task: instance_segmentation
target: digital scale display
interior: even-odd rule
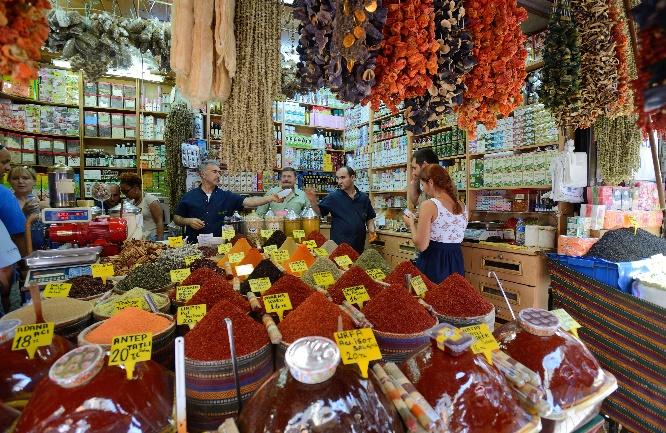
[[[87,222],[91,220],[91,210],[88,208],[47,208],[42,210],[42,221],[47,224],[55,223],[74,222]]]
[[[30,270],[27,276],[26,282],[26,286],[32,284],[36,284],[39,286],[43,286],[49,283],[65,281],[79,276],[88,275],[92,275],[90,264],[83,266],[71,266],[46,269]]]

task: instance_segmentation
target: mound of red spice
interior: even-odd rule
[[[183,285],[202,285],[207,282],[211,280],[215,281],[218,280],[224,280],[226,281],[224,276],[219,273],[211,268],[207,267],[203,267],[192,271],[190,275],[180,284]]]
[[[380,331],[399,334],[410,334],[423,332],[436,324],[436,319],[430,315],[427,311],[406,289],[401,286],[392,285],[392,286],[385,288],[376,296],[366,303],[362,311],[368,320],[373,324],[375,329]]]
[[[327,238],[322,234],[318,231],[314,231],[312,232],[306,236],[306,240],[314,240],[319,248],[320,247],[327,241]]]
[[[185,305],[189,305],[206,304],[208,313],[212,310],[216,304],[222,301],[227,301],[243,311],[249,312],[251,308],[248,301],[237,292],[236,292],[228,281],[223,278],[210,279],[201,284],[199,289]]]
[[[342,316],[342,324],[343,330],[350,330],[355,328],[353,321],[336,305],[329,301],[325,296],[318,292],[314,292],[297,308],[292,311],[283,321],[279,323],[278,327],[283,337],[283,342],[290,343],[301,337],[312,336],[319,336],[334,339],[333,333],[338,331],[338,318]]]
[[[425,301],[429,304],[439,313],[447,316],[458,317],[474,317],[488,314],[494,306],[489,302],[460,274],[454,273],[444,280],[441,284],[425,293]]]
[[[203,255],[204,258],[208,258],[219,255],[217,248],[209,246],[198,246],[199,249]]]
[[[354,286],[363,285],[367,291],[371,299],[375,296],[382,290],[382,286],[377,283],[361,268],[357,266],[352,266],[338,279],[334,285],[329,288],[329,293],[331,297],[336,304],[341,304],[345,299],[343,289]]]
[[[406,288],[405,274],[410,274],[414,277],[421,276],[428,290],[431,290],[437,286],[427,277],[410,261],[403,261],[385,278],[384,282],[401,286]]]
[[[270,342],[265,327],[249,317],[243,312],[227,301],[220,301],[215,306],[185,337],[185,354],[187,358],[204,361],[226,360],[231,358],[226,326],[224,319],[229,317],[233,324],[235,349],[238,357],[247,355],[258,350]]]
[[[336,248],[329,256],[330,260],[334,261],[335,257],[343,256],[347,254],[353,263],[359,258],[359,253],[352,247],[346,243],[340,243]]]
[[[292,306],[292,310],[285,311],[285,316],[289,315],[309,297],[315,291],[299,278],[289,274],[285,274],[274,283],[271,288],[262,294],[263,296],[281,293],[288,293]]]

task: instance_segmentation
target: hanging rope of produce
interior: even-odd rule
[[[166,120],[165,137],[166,161],[168,169],[166,171],[170,202],[171,212],[175,211],[175,209],[185,191],[186,170],[182,164],[181,153],[181,144],[188,141],[193,135],[194,131],[194,115],[185,104],[180,103],[172,106]]]
[[[432,78],[437,72],[437,53],[441,47],[435,39],[435,29],[433,0],[391,0],[385,2],[388,8],[388,17],[383,30],[384,39],[375,70],[376,84],[372,87],[370,95],[362,100],[363,105],[370,103],[372,109],[377,111],[382,101],[394,114],[398,111],[397,106],[406,99],[422,96],[432,84]]]
[[[600,116],[594,124],[594,132],[597,148],[597,159],[603,181],[608,185],[617,185],[623,182],[630,181],[633,177],[633,173],[640,167],[640,148],[642,141],[642,134],[637,125],[637,115],[628,116],[622,115],[613,119],[605,116]]]
[[[458,107],[458,125],[467,131],[469,139],[475,138],[477,123],[483,123],[489,131],[495,127],[499,116],[506,116],[522,103],[522,87],[526,76],[525,63],[527,52],[524,46],[526,38],[519,25],[528,17],[524,8],[518,6],[516,0],[477,0],[467,3],[468,24],[474,43],[474,56],[478,63],[465,78],[467,89],[464,93],[462,106]]]
[[[550,18],[544,43],[542,77],[542,86],[537,90],[540,99],[544,105],[556,118],[560,126],[566,126],[579,105],[581,96],[580,87],[581,82],[580,71],[580,37],[575,19],[572,15],[568,0],[555,0]]]
[[[280,2],[276,0],[243,0],[236,2],[235,23],[237,47],[237,70],[229,99],[222,105],[222,128],[220,155],[230,172],[249,171],[261,171],[275,166],[275,150],[273,142],[272,106],[281,91],[280,41]]]
[[[330,63],[330,42],[333,30],[334,6],[331,0],[295,0],[293,14],[294,18],[300,21],[299,30],[300,36],[297,51],[299,55],[298,72],[301,82],[302,91],[314,91],[325,86],[325,67]]]
[[[403,115],[406,123],[406,129],[416,134],[424,133],[427,128],[433,128],[438,125],[441,118],[452,112],[454,106],[462,104],[462,94],[466,90],[464,82],[465,75],[473,68],[476,62],[473,56],[473,43],[471,34],[465,30],[465,9],[462,0],[434,0],[435,14],[435,36],[439,45],[438,56],[438,72],[433,79],[433,83],[424,96],[404,101],[406,108]]]
[[[615,42],[615,56],[618,62],[617,66],[618,78],[618,98],[609,108],[612,117],[623,115],[629,115],[633,113],[633,93],[630,86],[631,79],[628,59],[631,55],[626,32],[627,23],[621,2],[617,0],[610,0],[609,16],[613,23],[612,34],[613,41]]]

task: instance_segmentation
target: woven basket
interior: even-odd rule
[[[103,315],[98,312],[97,306],[115,302],[117,300],[112,297],[98,304],[97,304],[93,310],[93,315],[92,313],[93,318],[97,321],[102,321],[108,319],[110,316]],[[163,298],[167,301],[165,305],[159,309],[159,313],[169,314],[171,311],[171,302],[168,296],[157,293],[151,292],[154,296],[158,296]]]
[[[448,316],[437,313],[437,318],[440,323],[447,323],[456,327],[462,327],[480,324],[485,323],[487,324],[491,332],[494,331],[495,317],[495,307],[493,306],[491,311],[486,315],[471,317],[460,317]]]
[[[374,329],[373,331],[381,352],[383,362],[391,362],[400,363],[404,361],[412,355],[422,349],[429,344],[430,338],[425,331],[411,334],[402,334],[385,332]],[[437,321],[434,317],[431,327],[437,325]]]
[[[187,392],[188,426],[192,431],[214,430],[228,417],[236,414],[237,410],[236,391],[235,382],[231,360],[213,361],[198,361],[185,357],[185,380]],[[269,343],[253,353],[237,358],[242,401],[249,399],[253,394],[273,373],[273,360],[272,345]]]

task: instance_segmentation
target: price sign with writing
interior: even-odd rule
[[[348,255],[344,255],[340,256],[334,258],[335,262],[342,268],[345,269],[352,265],[352,261]]]
[[[105,285],[107,278],[114,276],[114,269],[113,265],[109,263],[110,264],[95,264],[91,265],[92,276],[96,278],[101,278]]]
[[[186,256],[184,259],[185,266],[189,267],[193,262],[199,259],[199,256],[193,255],[191,256]]]
[[[327,153],[324,155],[323,164],[323,171],[333,171],[332,159],[332,155],[331,155]]]
[[[288,293],[277,293],[279,294],[268,295],[262,297],[267,314],[274,312],[278,314],[280,321],[283,319],[284,311],[291,310],[292,306]]]
[[[289,251],[284,249],[279,249],[270,254],[272,257],[276,262],[281,263],[285,261],[289,260],[290,256],[289,255]]]
[[[260,232],[261,237],[267,239],[271,237],[274,232],[274,230],[268,229],[262,229]]]
[[[313,250],[314,254],[319,257],[328,257],[329,255],[328,251],[326,249],[322,248],[316,248],[314,249]]]
[[[229,252],[232,247],[233,246],[229,243],[225,243],[227,244],[222,244],[218,245],[218,254],[223,255],[229,253]]]
[[[377,268],[373,269],[370,269],[365,272],[371,277],[371,278],[375,280],[382,281],[384,280],[386,276],[382,270]]]
[[[292,272],[295,273],[300,274],[307,271],[308,267],[305,261],[303,260],[293,262],[289,263],[289,266]]]
[[[181,269],[171,270],[170,273],[171,281],[176,283],[180,283],[186,279],[190,274],[191,273],[190,268],[185,268]]]
[[[373,332],[371,328],[363,328],[361,329],[335,332],[334,337],[340,351],[342,360],[344,364],[358,364],[363,378],[367,378],[369,362],[383,358]]]
[[[316,285],[325,288],[330,286],[334,284],[335,282],[334,278],[331,272],[317,272],[313,274],[313,278]]]
[[[179,248],[184,246],[184,241],[182,236],[175,236],[171,237],[168,237],[168,246],[174,248]]]
[[[72,285],[71,283],[48,283],[43,293],[44,298],[68,297],[69,293],[71,289]]]
[[[492,365],[492,352],[500,349],[499,345],[486,323],[459,328],[464,332],[470,334],[475,340],[471,347],[472,351],[477,354],[482,353],[486,358],[488,362]]]
[[[343,289],[343,293],[347,301],[352,304],[356,304],[359,308],[363,308],[363,303],[369,301],[370,299],[369,295],[364,285],[358,285],[349,287]]]
[[[292,234],[295,239],[301,239],[305,237],[305,232],[304,230],[300,230],[296,229],[298,230],[293,230]]]
[[[192,329],[206,314],[206,304],[199,304],[195,305],[184,306],[178,307],[177,314],[177,325],[188,325]]]
[[[278,249],[277,245],[273,245],[270,245],[263,247],[263,252],[270,255],[274,252],[278,250]]]
[[[262,293],[270,289],[271,285],[272,285],[270,280],[267,276],[262,278],[256,278],[248,280],[251,290],[254,292]]]
[[[309,248],[307,249],[313,250],[318,247],[316,241],[312,240],[307,240],[302,243]]]
[[[428,289],[426,285],[421,276],[420,275],[411,279],[411,285],[413,289],[415,294],[420,297],[423,298]]]
[[[34,358],[35,353],[39,347],[50,345],[52,341],[54,332],[54,323],[51,322],[44,323],[23,325],[16,328],[12,344],[12,351],[22,350],[26,350],[30,359]]]
[[[200,288],[200,285],[187,285],[185,286],[180,286],[176,288],[176,300],[181,302],[185,302],[189,301]]]
[[[114,309],[116,313],[126,308],[131,307],[142,309],[148,309],[144,307],[146,302],[141,298],[135,297],[133,298],[127,298],[119,300],[114,302]]]
[[[236,234],[235,235],[235,231],[233,227],[224,227],[222,231],[222,238],[225,240],[230,240],[234,238]]]
[[[150,361],[152,354],[152,333],[142,333],[114,337],[112,341],[111,349],[109,353],[109,366],[119,365],[124,366],[128,380],[132,379],[135,366],[137,362],[141,362]]]
[[[581,325],[563,309],[557,309],[555,310],[549,311],[554,314],[560,321],[560,326],[564,331],[569,332],[578,338],[577,328],[581,328]]]
[[[235,253],[232,253],[228,255],[228,257],[229,263],[234,264],[240,263],[245,257],[245,253],[243,252],[239,252]]]

